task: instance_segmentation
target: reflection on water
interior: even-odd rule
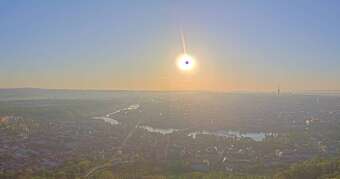
[[[267,134],[272,135],[278,135],[273,133],[255,132],[248,132],[242,133],[238,131],[232,130],[220,130],[212,131],[206,130],[203,130],[199,131],[190,132],[187,136],[194,138],[192,139],[196,139],[197,135],[211,135],[219,137],[235,137],[240,138],[245,137],[250,138],[256,141],[261,141],[265,139]],[[106,116],[93,117],[93,119],[96,119],[103,120],[108,123],[112,125],[117,125],[121,123],[111,117],[123,111],[127,112],[131,110],[136,110],[141,106],[138,104],[133,104],[128,107],[122,108],[110,113],[105,115]],[[140,128],[152,133],[157,133],[165,135],[167,134],[171,134],[175,132],[182,131],[186,130],[186,129],[164,128],[154,128],[150,126],[142,125],[141,125],[137,127]]]
[[[93,117],[93,119],[105,120],[104,121],[111,124],[112,125],[117,125],[120,123],[116,120],[108,117]]]
[[[138,128],[141,128],[147,130],[149,132],[155,133],[159,133],[164,135],[167,134],[171,134],[171,133],[179,131],[179,129],[175,129],[171,128],[168,129],[154,128],[150,126],[146,126],[145,125],[141,126],[138,126]]]
[[[225,130],[211,131],[204,130],[202,131],[197,131],[189,133],[188,136],[193,137],[191,138],[196,139],[196,136],[199,135],[212,135],[220,137],[237,137],[239,138],[244,137],[248,137],[256,141],[262,141],[265,139],[266,135],[266,133],[262,132],[252,132],[242,133],[238,131],[229,130]]]
[[[91,119],[96,119],[103,120],[108,123],[112,125],[116,125],[121,124],[118,121],[110,117],[112,116],[123,111],[136,110],[141,106],[138,104],[132,104],[134,105],[130,105],[130,106],[125,108],[119,109],[115,111],[105,115],[105,116],[94,117]]]
[[[266,135],[278,135],[274,133],[254,132],[248,132],[242,133],[238,131],[232,130],[221,130],[213,131],[203,130],[201,131],[190,132],[188,135],[194,139],[196,139],[197,135],[211,135],[219,137],[235,137],[240,138],[245,137],[250,138],[256,141],[262,141],[265,139]],[[154,133],[159,133],[164,135],[168,134],[172,134],[172,133],[185,130],[186,129],[178,129],[170,128],[166,129],[162,128],[154,128],[150,126],[142,125],[144,126],[138,126],[138,128],[140,128],[144,129],[149,132]]]

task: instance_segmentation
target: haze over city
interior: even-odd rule
[[[272,1],[268,0],[99,0],[46,1],[27,0],[0,0],[0,179],[340,179],[340,1],[300,0]]]

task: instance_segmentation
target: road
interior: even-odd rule
[[[105,168],[113,167],[120,164],[128,163],[132,163],[132,161],[119,161],[115,159],[117,157],[113,156],[113,159],[108,163],[102,164],[94,167],[90,170],[84,175],[84,178],[88,178],[89,177],[97,171],[98,171]],[[132,128],[130,132],[128,134],[124,139],[121,144],[118,148],[118,149],[122,149],[131,136],[133,136],[133,135],[138,127],[141,121],[140,119],[139,119],[136,124],[134,128]]]
[[[87,173],[84,176],[84,178],[88,178],[89,177],[97,171],[107,168],[113,167],[120,164],[130,163],[133,161],[128,162],[130,161],[111,161],[111,162],[100,165],[93,168]]]

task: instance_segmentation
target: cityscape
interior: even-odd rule
[[[167,170],[182,172],[188,171],[195,172],[216,172],[243,173],[263,176],[274,171],[278,171],[295,163],[320,157],[333,157],[338,154],[340,146],[338,120],[340,113],[340,97],[325,95],[278,94],[273,93],[263,94],[245,94],[185,92],[96,92],[98,99],[90,99],[87,95],[95,92],[88,91],[84,96],[77,99],[70,99],[64,98],[77,91],[62,91],[55,95],[56,91],[42,90],[49,95],[40,99],[36,96],[31,99],[19,100],[8,99],[1,102],[1,160],[0,167],[2,172],[15,171],[25,172],[28,168],[33,172],[38,172],[42,170],[53,170],[61,167],[70,161],[77,161],[82,168],[73,174],[79,177],[97,177],[104,170],[113,170],[119,172],[120,167],[132,167],[139,164],[150,167],[143,172],[152,174]],[[133,171],[134,175],[139,175],[138,171]],[[106,95],[107,99],[99,99]],[[20,91],[25,94],[25,89]]]
[[[238,0],[79,0],[38,1],[34,0],[0,0],[0,179],[340,179],[340,1],[302,0],[271,1],[267,0],[242,1]]]

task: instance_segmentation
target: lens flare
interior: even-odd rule
[[[184,54],[180,55],[177,59],[177,65],[180,70],[185,71],[191,71],[195,66],[195,61],[193,57],[187,54]]]

